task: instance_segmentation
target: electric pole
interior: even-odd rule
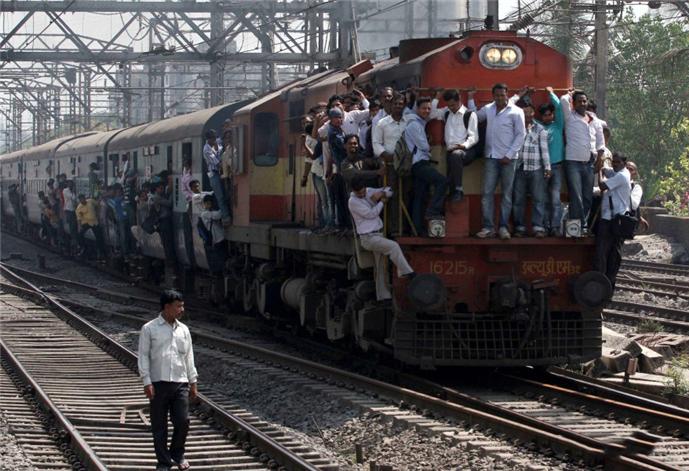
[[[606,0],[596,0],[595,17],[595,72],[594,76],[595,82],[595,99],[597,106],[597,115],[605,121],[607,113],[607,104],[606,100],[607,88],[608,58],[608,34]]]

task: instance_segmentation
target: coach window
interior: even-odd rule
[[[254,155],[253,159],[256,166],[273,166],[277,164],[278,158],[279,134],[279,123],[278,116],[274,113],[257,113],[254,122]]]

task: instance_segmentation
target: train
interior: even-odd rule
[[[418,276],[413,279],[393,278],[393,303],[376,302],[371,257],[358,243],[358,238],[316,233],[316,197],[313,188],[299,185],[303,170],[302,121],[306,111],[335,94],[348,93],[354,85],[365,91],[383,88],[426,90],[454,88],[464,91],[475,87],[478,105],[491,102],[490,86],[502,81],[515,90],[527,84],[541,90],[548,85],[563,91],[572,87],[571,67],[566,56],[534,39],[511,31],[469,31],[457,38],[403,39],[389,59],[377,62],[363,61],[349,68],[325,70],[287,84],[256,99],[216,107],[123,129],[70,136],[0,156],[3,220],[12,221],[14,211],[6,191],[16,183],[25,201],[29,232],[35,235],[40,223],[37,195],[51,177],[63,172],[76,183],[78,193],[87,191],[89,164],[97,163],[105,183],[115,183],[124,154],[138,171],[138,186],[166,169],[173,181],[175,249],[183,269],[180,284],[200,297],[215,297],[231,310],[244,311],[273,322],[285,322],[303,333],[370,352],[385,353],[406,366],[427,369],[463,366],[540,366],[583,362],[600,356],[602,309],[610,293],[607,278],[593,270],[594,239],[558,237],[502,240],[471,237],[480,227],[482,158],[465,169],[465,199],[446,203],[446,237],[432,238],[400,234],[395,237]],[[214,286],[200,235],[183,229],[188,206],[180,190],[182,162],[191,158],[193,176],[210,190],[202,154],[206,130],[220,130],[229,118],[235,148],[232,188],[232,224],[225,227],[227,258],[221,282]],[[166,258],[159,235],[139,233],[141,264],[160,262]],[[446,172],[441,122],[430,121],[427,130],[439,172]],[[109,247],[116,245],[115,229],[110,221],[101,220]],[[546,102],[546,92],[536,91],[534,102]],[[199,214],[192,214],[192,228]]]

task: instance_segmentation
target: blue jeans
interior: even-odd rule
[[[414,198],[412,205],[412,219],[418,235],[423,232],[424,206],[428,193],[429,187],[433,185],[434,191],[430,206],[425,210],[425,215],[430,217],[443,215],[444,202],[446,195],[447,179],[436,170],[428,160],[423,160],[416,163],[412,166],[412,171]]]
[[[562,217],[561,191],[562,179],[562,163],[551,164],[552,175],[549,180],[547,186],[547,202],[546,206],[547,214],[545,221],[546,226],[550,229],[560,230],[560,226]]]
[[[520,170],[517,170],[514,182],[514,195],[513,214],[515,227],[515,231],[526,232],[526,223],[524,215],[525,211],[527,192],[531,195],[532,203],[532,227],[534,231],[544,231],[545,189],[546,180],[544,176],[544,169],[529,171]]]
[[[517,160],[511,160],[508,164],[502,165],[499,159],[486,158],[484,168],[482,198],[481,203],[482,208],[483,228],[491,230],[494,230],[494,195],[499,180],[501,185],[502,195],[501,199],[500,222],[500,227],[508,227],[509,218],[512,208],[512,200],[513,186],[516,169]]]
[[[593,195],[593,189],[594,175],[590,162],[566,161],[566,172],[569,195],[569,219],[580,219],[582,228],[587,227],[587,220],[591,207]]]
[[[231,215],[225,196],[224,191],[224,186],[219,174],[220,173],[213,172],[209,179],[210,180],[210,184],[217,202],[223,218],[229,218]]]
[[[312,173],[312,179],[318,200],[318,218],[320,227],[328,227],[333,225],[332,210],[332,205],[330,195],[326,184],[324,178]]]

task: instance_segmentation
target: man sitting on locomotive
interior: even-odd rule
[[[377,187],[379,183],[379,178],[384,174],[384,168],[378,161],[371,158],[366,158],[361,151],[359,145],[359,136],[352,134],[345,136],[345,146],[347,155],[341,166],[341,172],[349,190],[351,191],[351,183],[354,178],[359,177],[363,179],[366,186],[373,187]]]
[[[445,122],[444,138],[446,147],[447,170],[448,184],[450,188],[450,200],[458,203],[463,197],[463,168],[474,161],[476,154],[476,145],[479,139],[478,128],[478,121],[475,113],[468,110],[461,102],[458,90],[445,90],[441,95],[448,106],[437,109],[439,92],[435,99],[431,102],[432,108],[431,119],[438,119]]]
[[[518,156],[526,135],[523,110],[508,102],[507,85],[500,83],[492,86],[492,93],[494,101],[477,111],[478,122],[486,121],[486,138],[484,154],[486,159],[484,169],[481,207],[482,209],[483,229],[475,235],[480,238],[490,238],[495,237],[494,223],[494,195],[499,179],[502,191],[499,230],[499,237],[504,240],[511,238],[508,226],[512,205],[513,184]],[[468,109],[475,110],[476,106],[473,99],[474,91],[469,91]]]
[[[412,219],[418,235],[424,234],[424,219],[434,219],[443,217],[447,183],[446,178],[434,168],[430,158],[430,145],[426,133],[425,128],[431,112],[431,98],[419,98],[416,102],[416,113],[410,115],[409,121],[404,134],[407,146],[412,153],[412,166],[411,170],[414,194],[412,206]],[[424,212],[429,186],[433,186],[434,192],[430,205]]]
[[[534,120],[535,109],[532,103],[523,99],[516,103],[524,111],[525,123],[527,132],[524,143],[520,152],[514,184],[514,194],[513,215],[515,228],[514,237],[522,237],[526,235],[526,228],[525,209],[527,192],[531,194],[532,204],[532,227],[535,238],[545,238],[545,186],[551,175],[550,159],[548,149],[548,133],[541,125]]]
[[[349,198],[348,207],[353,219],[363,248],[373,252],[375,260],[374,268],[377,300],[391,299],[392,295],[387,284],[386,276],[387,256],[396,267],[398,277],[414,278],[415,272],[404,256],[398,243],[384,237],[382,233],[383,225],[380,215],[385,203],[392,195],[392,191],[388,188],[367,188],[364,181],[359,175],[352,179],[352,191]]]

